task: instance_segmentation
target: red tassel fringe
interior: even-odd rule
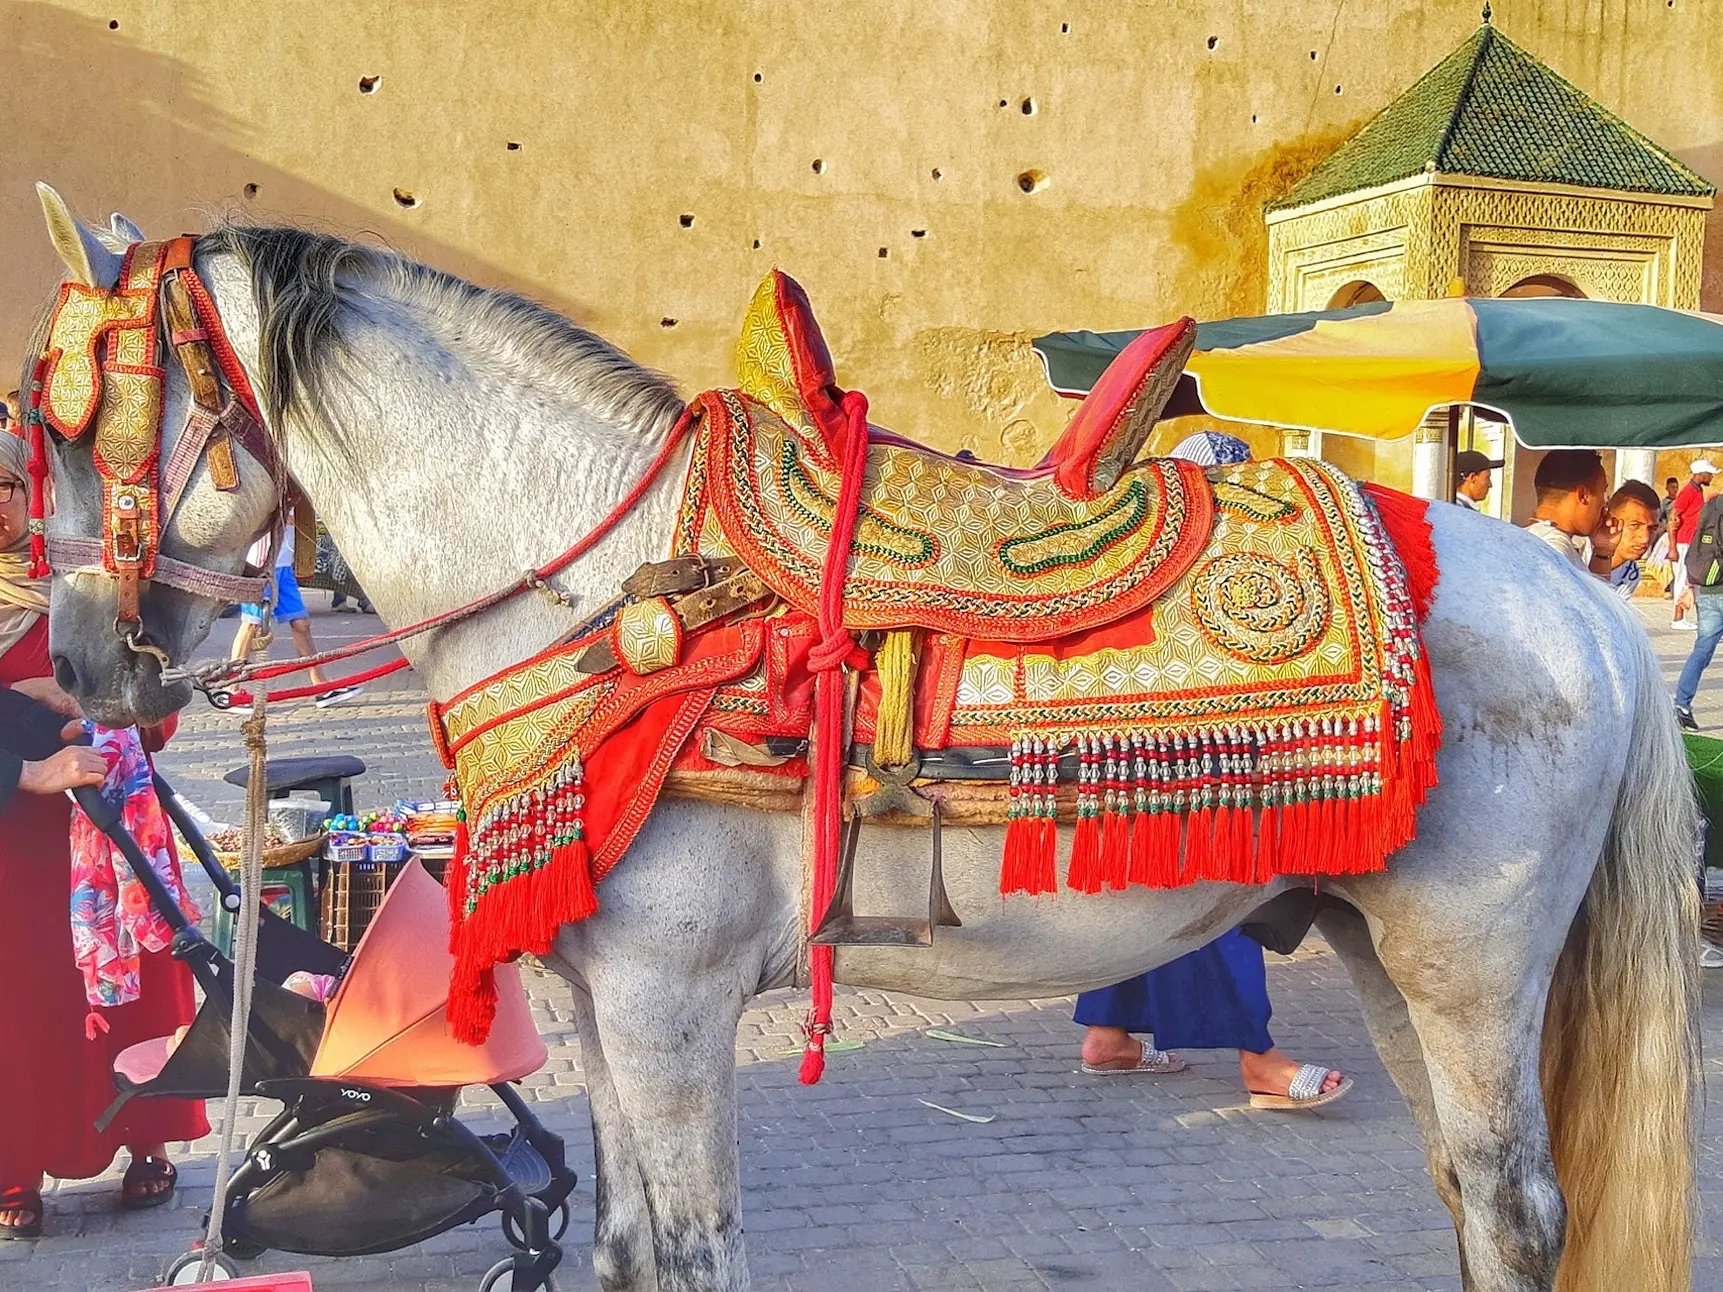
[[[1075,824],[1071,857],[1067,873],[1067,887],[1075,891],[1091,894],[1100,892],[1103,880],[1101,863],[1100,830],[1098,817],[1084,815]]]

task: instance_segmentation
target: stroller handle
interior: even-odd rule
[[[191,848],[198,861],[219,893],[223,907],[231,912],[237,910],[240,902],[239,889],[231,874],[215,856],[206,839],[173,788],[159,772],[153,772],[153,784],[162,806],[176,828]]]

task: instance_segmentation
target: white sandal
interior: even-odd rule
[[[1293,1078],[1286,1096],[1250,1091],[1250,1107],[1259,1109],[1282,1110],[1310,1110],[1338,1100],[1349,1091],[1353,1083],[1352,1078],[1345,1078],[1332,1090],[1324,1091],[1323,1087],[1332,1071],[1315,1064],[1303,1064]]]
[[[1166,1075],[1184,1071],[1188,1066],[1185,1061],[1174,1054],[1154,1048],[1144,1041],[1139,1041],[1140,1053],[1137,1061],[1134,1065],[1102,1067],[1083,1063],[1080,1070],[1083,1074],[1095,1076],[1150,1075]]]

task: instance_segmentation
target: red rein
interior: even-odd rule
[[[308,656],[241,670],[232,680],[266,680],[349,658],[460,621],[494,607],[564,570],[598,544],[637,505],[687,436],[697,416],[697,404],[686,405],[654,459],[626,496],[592,529],[567,550],[510,585],[473,602],[427,618],[409,626]],[[408,665],[403,659],[339,680],[345,684],[354,684],[392,673]],[[313,685],[268,692],[271,700],[299,698],[329,689],[327,685]],[[235,692],[233,703],[249,703],[249,693]]]

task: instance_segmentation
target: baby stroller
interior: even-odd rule
[[[223,1222],[225,1251],[245,1259],[269,1249],[311,1255],[367,1255],[395,1250],[497,1211],[513,1253],[485,1274],[480,1292],[529,1292],[550,1287],[577,1175],[567,1167],[562,1139],[544,1127],[510,1083],[540,1068],[547,1057],[514,965],[497,967],[498,1013],[489,1041],[474,1048],[448,1036],[443,1010],[449,967],[447,898],[441,886],[415,861],[405,865],[351,957],[264,907],[259,912],[257,964],[241,1089],[285,1105],[251,1143],[232,1176]],[[127,1048],[115,1062],[116,1099],[98,1124],[104,1128],[130,1099],[139,1097],[222,1098],[227,1090],[234,965],[185,917],[120,821],[119,807],[89,788],[73,796],[126,858],[174,933],[170,951],[190,968],[206,998],[183,1038],[160,1038]],[[241,906],[237,887],[164,779],[154,781],[162,804],[232,912]],[[453,1116],[460,1088],[488,1085],[516,1120],[512,1131],[480,1137]],[[340,983],[326,1005],[280,986],[290,973],[337,974]],[[170,1266],[167,1281],[202,1258],[195,1251]]]

